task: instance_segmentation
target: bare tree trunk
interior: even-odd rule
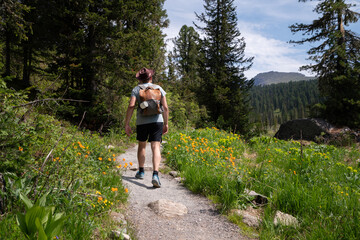
[[[86,100],[92,101],[95,93],[97,89],[96,78],[95,80],[94,63],[95,39],[95,28],[93,25],[89,25],[88,36],[86,42],[87,52],[87,56],[85,61],[83,65],[84,76],[84,80],[83,85],[87,92],[86,95],[87,95],[87,99]]]
[[[344,24],[343,13],[343,9],[341,9],[340,11],[339,9],[338,16],[338,30],[340,31],[341,35],[341,43],[344,43],[345,41],[345,33]]]
[[[29,42],[25,42],[23,45],[23,82],[22,84],[24,88],[29,87],[30,85],[30,58],[31,54],[30,51]]]
[[[6,33],[5,38],[6,36],[5,53],[5,71],[4,75],[6,76],[10,76],[11,74],[11,55],[11,45],[10,43],[11,33],[8,29],[8,27],[6,27]]]
[[[3,214],[5,213],[6,209],[5,194],[1,194],[0,197],[0,213]],[[3,175],[2,174],[1,172],[0,174],[0,192],[5,193],[6,191],[6,183]]]

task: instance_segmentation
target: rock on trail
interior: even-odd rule
[[[169,240],[185,240],[240,239],[250,239],[242,235],[238,227],[230,222],[223,216],[219,213],[207,198],[192,193],[184,187],[172,177],[168,175],[160,174],[161,188],[153,188],[151,183],[152,171],[152,155],[150,145],[147,145],[146,151],[145,178],[141,180],[134,178],[136,171],[128,169],[122,173],[123,183],[129,190],[129,199],[126,216],[138,240],[156,240],[160,239]],[[127,163],[133,162],[133,167],[137,167],[137,145],[129,149],[117,158],[122,164],[124,158]]]

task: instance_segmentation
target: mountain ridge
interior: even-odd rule
[[[306,80],[304,81],[316,79],[315,77],[310,77],[298,72],[285,72],[269,71],[271,72],[266,72],[257,74],[253,79],[254,79],[254,84],[255,86],[260,85],[267,85],[281,83],[285,83],[293,81],[301,81]]]

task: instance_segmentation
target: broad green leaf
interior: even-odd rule
[[[46,211],[44,207],[37,206],[33,206],[35,207],[30,208],[25,215],[25,220],[28,230],[30,234],[28,235],[31,235],[37,231],[37,226],[36,228],[35,222],[36,218],[39,218],[41,222],[43,220],[46,214]]]
[[[35,205],[42,206],[44,207],[46,203],[46,198],[49,193],[50,192],[48,192],[44,194],[41,198],[37,200]]]
[[[54,215],[55,210],[55,206],[52,206],[48,208],[52,209],[51,210],[52,215]]]
[[[62,217],[64,213],[63,212],[61,213],[57,213],[55,214],[53,219],[56,220],[60,219]]]
[[[38,240],[48,240],[48,238],[45,232],[41,223],[40,222],[39,218],[36,218],[35,220],[35,224],[38,230]]]
[[[47,229],[49,225],[50,225],[53,220],[53,212],[51,209],[48,213],[48,217],[46,222],[45,229]]]
[[[18,213],[16,218],[18,226],[19,226],[21,230],[25,235],[26,236],[28,237],[28,232],[27,225],[25,219],[25,215],[24,215],[20,213]]]
[[[26,207],[26,211],[27,210],[33,207],[33,204],[30,199],[27,198],[27,196],[20,192],[20,196],[19,194],[21,200],[23,201]]]
[[[52,237],[58,234],[61,230],[64,223],[64,221],[68,218],[65,216],[63,216],[58,219],[58,220],[51,222],[51,223],[45,230],[47,236]]]
[[[49,215],[53,216],[52,215],[53,213],[53,209],[55,209],[55,207],[43,207],[45,211],[42,221],[42,224],[46,224],[48,220]]]

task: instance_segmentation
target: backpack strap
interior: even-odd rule
[[[155,84],[152,84],[148,86],[144,86],[143,84],[139,84],[138,87],[142,90],[144,90],[148,88],[153,89],[160,89],[160,86]]]

